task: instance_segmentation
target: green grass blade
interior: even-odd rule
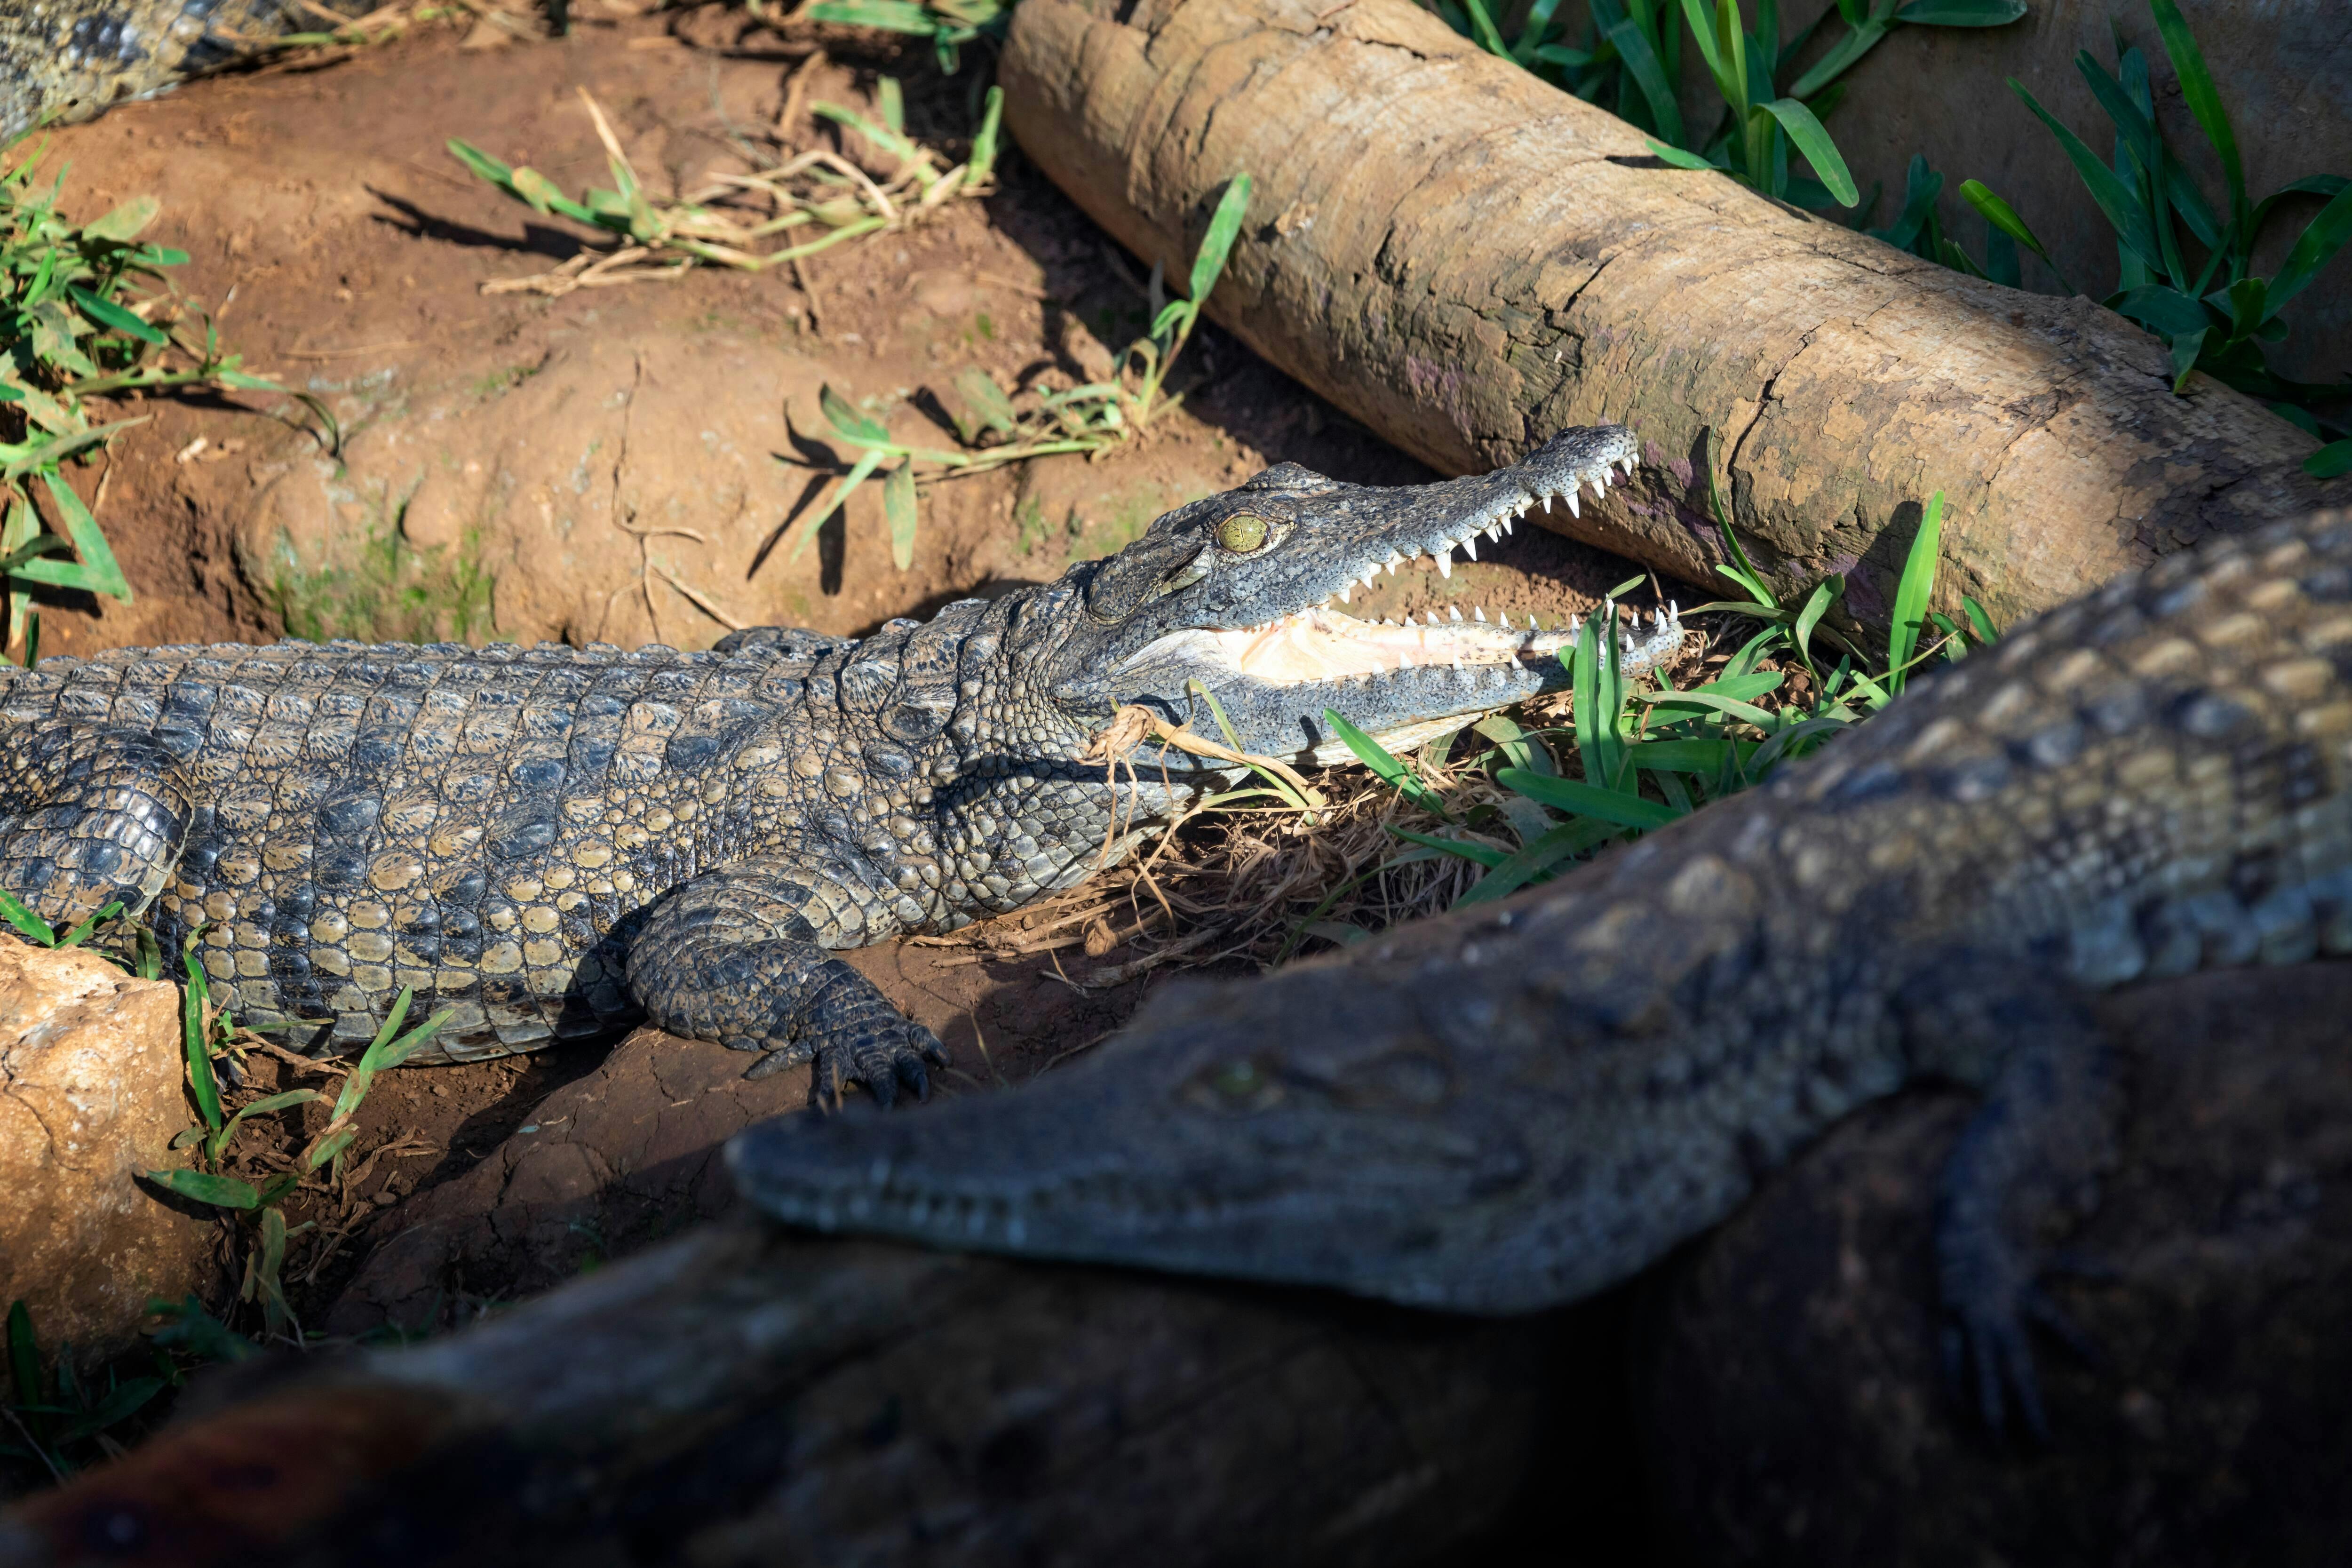
[[[1458,907],[1496,900],[1545,876],[1557,863],[1618,837],[1618,826],[1589,816],[1565,823],[1540,835],[1495,866],[1455,902]]]
[[[1790,86],[1787,96],[1808,100],[1835,81],[1886,37],[1890,28],[1883,22],[1868,21],[1852,30]]]
[[[1962,27],[1998,27],[2023,17],[2029,9],[2025,0],[1914,0],[1895,12],[1895,19],[1909,25]]]
[[[53,502],[91,584],[92,591],[111,596],[125,604],[132,603],[133,594],[98,524],[77,493],[52,471],[43,470],[39,476]]]
[[[886,455],[883,451],[870,449],[863,453],[827,503],[800,525],[799,534],[787,558],[787,564],[796,563],[823,523],[844,506],[853,492],[878,468]]]
[[[1889,689],[1900,691],[1905,671],[1917,645],[1939,564],[1944,492],[1938,489],[1928,500],[1898,581],[1891,618],[1888,647]]]
[[[1541,804],[1618,826],[1648,831],[1677,820],[1680,815],[1672,807],[1629,794],[1579,781],[1556,778],[1508,767],[1496,773],[1496,782]]]
[[[1994,228],[2039,257],[2049,266],[2070,293],[2078,292],[2059,269],[2044,246],[2008,203],[1979,181],[1969,179],[1962,182],[1960,194]]]
[[[184,1048],[191,1090],[205,1125],[217,1131],[224,1123],[217,1087],[211,1065],[205,1017],[209,1001],[209,980],[194,952],[198,933],[191,931],[183,949],[183,963],[189,981],[183,994],[182,1026]]]
[[[4,919],[29,940],[44,947],[58,946],[57,935],[50,924],[9,893],[0,889],[0,919]]]
[[[61,948],[73,948],[80,946],[98,927],[121,914],[125,905],[120,900],[111,901],[84,920],[58,940],[57,945]]]
[[[253,1184],[238,1179],[187,1169],[147,1171],[148,1179],[177,1194],[206,1205],[237,1210],[251,1210],[259,1205],[260,1194]]]
[[[160,213],[161,202],[150,195],[134,197],[121,204],[80,230],[83,238],[127,244],[147,227]]]
[[[1588,616],[1580,627],[1570,658],[1572,719],[1575,728],[1575,740],[1587,778],[1601,787],[1613,787],[1622,775],[1623,742],[1616,722],[1622,707],[1617,652],[1615,605],[1612,603],[1605,613]]]
[[[1503,864],[1509,857],[1507,852],[1494,847],[1471,841],[1444,838],[1416,831],[1391,826],[1386,830],[1395,837],[1428,847],[1446,856],[1467,860],[1491,869]]]
[[[1860,195],[1846,163],[1811,110],[1795,98],[1780,98],[1761,106],[1773,117],[1842,205],[1852,207],[1859,204]]]
[[[965,178],[966,188],[977,186],[992,176],[994,163],[999,154],[1003,93],[1001,87],[992,85],[988,89],[981,124],[974,136]]]
[[[1676,97],[1647,35],[1633,19],[1626,19],[1610,29],[1608,35],[1650,109],[1654,122],[1666,141],[1678,146],[1685,141],[1685,130]]]
[[[1245,216],[1253,184],[1251,176],[1244,173],[1237,174],[1230,181],[1214,211],[1189,275],[1189,299],[1196,307],[1207,299],[1223,269]]]
[[[2252,239],[2247,190],[2241,154],[2232,127],[2203,56],[2174,0],[2149,0],[2167,54],[2173,64],[2184,99],[2221,163],[2233,219],[2239,223],[2242,244],[2251,248]]]
[[[2009,86],[2053,133],[2123,245],[2148,268],[2159,273],[2163,270],[2162,249],[2155,238],[2148,215],[2139,200],[2073,131],[2049,112],[2019,80],[2011,77]]]
[[[1769,712],[1746,702],[1708,691],[1696,690],[1636,695],[1634,700],[1644,702],[1655,710],[1672,713],[1685,710],[1717,712],[1769,730],[1774,722]]]
[[[1644,137],[1644,141],[1653,154],[1672,166],[1694,171],[1722,172],[1722,166],[1696,153]]]
[[[1482,0],[1461,0],[1473,29],[1472,37],[1488,52],[1507,59],[1512,58],[1510,51],[1505,45],[1486,8]]]
[[[1451,820],[1436,793],[1376,741],[1334,710],[1327,707],[1323,716],[1328,726],[1370,770],[1421,809]]]
[[[169,342],[167,335],[120,304],[93,293],[77,284],[68,284],[65,291],[82,314],[95,325],[121,331],[158,347]]]
[[[2280,308],[2307,286],[2352,237],[2352,185],[2340,189],[2308,224],[2269,285],[2264,321],[2275,317]]]
[[[858,410],[826,384],[820,388],[820,407],[825,417],[838,434],[865,443],[887,443],[890,436],[886,426]]]

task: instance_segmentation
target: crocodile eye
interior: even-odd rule
[[[1254,1060],[1242,1058],[1225,1061],[1205,1071],[1196,1079],[1192,1094],[1197,1101],[1220,1111],[1246,1113],[1265,1110],[1283,1100],[1283,1087],[1276,1078]]]
[[[1216,542],[1223,549],[1234,553],[1251,553],[1263,547],[1268,536],[1268,524],[1265,519],[1247,513],[1236,513],[1221,521],[1216,531]]]

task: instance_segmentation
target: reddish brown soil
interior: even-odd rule
[[[575,86],[592,89],[649,182],[682,188],[713,166],[743,166],[730,134],[765,145],[802,48],[705,12],[583,26],[566,41],[467,52],[451,35],[197,84],[60,135],[68,214],[92,215],[142,191],[165,199],[154,238],[192,253],[180,280],[255,367],[310,389],[365,425],[371,387],[444,384],[541,364],[583,343],[788,350],[817,378],[865,395],[921,394],[975,362],[1009,384],[1038,374],[1091,380],[1143,320],[1134,268],[1051,187],[1012,155],[996,195],[952,206],[929,226],[842,247],[808,264],[814,300],[789,276],[698,271],[683,280],[542,298],[480,293],[484,281],[541,271],[576,252],[583,236],[479,184],[442,150],[454,134],[576,189],[607,178]],[[1096,462],[1059,458],[932,490],[913,571],[892,570],[877,504],[834,523],[801,571],[711,589],[758,618],[798,618],[839,634],[1056,574],[1069,558],[1117,549],[1159,510],[1286,458],[1359,483],[1412,483],[1431,477],[1211,328],[1202,331],[1177,376],[1188,401],[1136,445]],[[261,484],[310,447],[268,396],[157,400],[83,481],[140,596],[129,607],[59,599],[46,609],[47,650],[278,636],[270,600],[239,575],[231,543]],[[683,1084],[718,1106],[700,1133],[676,1125],[612,1135],[673,1162],[803,1092],[789,1079],[740,1087],[727,1054],[667,1041],[687,1063],[663,1070],[642,1046],[388,1075],[365,1105],[358,1152],[387,1147],[347,1193],[307,1197],[294,1215],[350,1234],[294,1299],[315,1322],[374,1246],[405,1228],[420,1194],[458,1180],[562,1102],[611,1121],[625,1079],[646,1099]],[[967,950],[893,944],[854,960],[955,1052],[950,1089],[1018,1081],[1118,1026],[1147,984],[1090,998],[1054,979],[1054,957],[1001,965]],[[693,1162],[642,1190],[625,1215],[598,1195],[634,1156],[605,1147],[494,1247],[477,1237],[457,1291],[494,1299],[618,1249],[715,1202]],[[1452,604],[1565,615],[1632,573],[1623,563],[1529,528],[1451,576],[1403,571],[1370,596],[1375,616]],[[919,137],[962,134],[966,89],[912,56],[815,66],[805,96],[866,105],[880,68],[907,78],[910,127]],[[708,644],[724,628],[664,587],[612,639]],[[464,1189],[487,1212],[508,1200],[520,1157],[509,1148],[494,1181]],[[256,1089],[319,1080],[257,1057]],[[301,1136],[294,1111],[253,1152],[283,1151]],[[381,1296],[414,1307],[427,1268]],[[569,1250],[527,1240],[580,1221]],[[293,1273],[310,1276],[315,1238],[297,1244]],[[690,384],[654,389],[667,399],[717,395]],[[819,449],[803,500],[835,456]],[[794,458],[778,409],[772,448]]]

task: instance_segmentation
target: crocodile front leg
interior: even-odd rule
[[[629,947],[627,975],[632,991],[656,1026],[668,1032],[765,1054],[746,1076],[760,1077],[789,1066],[814,1063],[810,1101],[837,1100],[844,1082],[858,1082],[884,1106],[892,1104],[901,1085],[923,1099],[929,1093],[928,1066],[945,1066],[948,1057],[937,1037],[902,1016],[865,977],[823,947],[809,911],[818,903],[808,869],[755,862],[712,872],[685,883],[657,905]]]
[[[2040,1287],[2053,1232],[2095,1209],[2100,1178],[2115,1161],[2121,1099],[2109,1048],[2081,992],[2063,978],[2005,955],[1960,950],[1941,955],[1896,996],[1909,1054],[1918,1069],[1982,1088],[1984,1100],[1948,1161],[1939,1183],[1935,1233],[1938,1289],[1946,1317],[1945,1360],[1956,1394],[1973,1396],[1988,1429],[1998,1436],[2011,1401],[2031,1433],[2046,1440],[2049,1431],[2026,1330],[2035,1321],[2082,1351],[2088,1343]]]

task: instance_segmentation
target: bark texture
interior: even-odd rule
[[[150,1564],[585,1563],[1013,1565],[1202,1563],[1382,1564],[1459,1561],[1528,1482],[1546,1411],[1622,1408],[1615,1333],[1563,1336],[1564,1315],[1503,1322],[1453,1320],[1312,1295],[971,1258],[714,1225],[448,1338],[334,1365],[233,1375],[211,1415],[177,1426],[125,1459],[0,1516],[0,1565],[137,1561]],[[1605,1455],[1566,1455],[1541,1493],[1608,1516],[1628,1490]],[[1587,1345],[1580,1375],[1563,1372],[1570,1344]]]
[[[1216,198],[1237,172],[1255,181],[1246,226],[1208,311],[1262,354],[1403,447],[1446,471],[1486,470],[1567,426],[1613,419],[1640,429],[1650,465],[1636,483],[1559,527],[1683,578],[1706,583],[1722,554],[1705,506],[1707,470],[1723,479],[1737,525],[1786,584],[1845,572],[1854,616],[1883,624],[1902,559],[1930,493],[1948,492],[1943,600],[1972,593],[2004,624],[2199,540],[2312,509],[2330,491],[2298,471],[2315,442],[2248,399],[2200,376],[2176,398],[2163,346],[2088,300],[2052,300],[1982,283],[1758,195],[1723,176],[1665,167],[1626,124],[1486,54],[1403,0],[1024,0],[1002,63],[1010,130],[1047,174],[1132,250],[1183,279]]]

